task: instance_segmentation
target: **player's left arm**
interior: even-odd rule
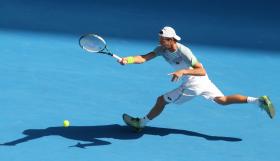
[[[169,74],[170,75],[172,75],[172,81],[176,81],[182,77],[184,75],[202,76],[205,76],[206,75],[206,71],[202,65],[201,63],[197,62],[193,65],[192,64],[192,68],[178,70],[174,72]]]

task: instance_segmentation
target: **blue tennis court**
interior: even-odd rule
[[[57,160],[61,161],[76,160],[92,160],[141,161],[145,160],[154,161],[172,160],[181,161],[189,160],[208,161],[226,160],[231,161],[276,161],[280,158],[278,149],[280,132],[279,127],[280,121],[278,113],[272,121],[264,112],[252,104],[221,106],[199,97],[182,105],[168,105],[162,114],[154,120],[141,133],[135,133],[123,123],[121,115],[125,113],[141,117],[149,111],[158,96],[179,86],[180,82],[176,83],[171,82],[168,73],[173,72],[172,68],[160,57],[141,65],[132,65],[122,66],[109,56],[91,54],[84,51],[78,46],[78,37],[84,32],[94,32],[94,28],[82,28],[78,30],[78,25],[68,28],[61,23],[57,24],[51,23],[60,21],[54,17],[49,17],[50,26],[45,30],[43,21],[35,24],[36,29],[26,29],[23,21],[21,25],[4,25],[8,20],[3,18],[0,28],[0,42],[1,46],[0,55],[0,103],[1,107],[0,128],[0,154],[3,161]],[[200,38],[194,43],[184,33],[184,23],[174,22],[177,33],[182,33],[183,43],[188,46],[203,64],[207,71],[210,78],[226,95],[238,93],[253,96],[269,95],[277,110],[280,100],[278,96],[279,84],[280,55],[275,43],[276,37],[272,36],[271,44],[268,42],[271,30],[263,34],[262,42],[258,41],[247,44],[239,41],[239,46],[230,46],[231,41],[219,41],[215,44],[208,43],[212,38],[199,42]],[[106,34],[111,29],[98,27],[97,31],[104,35],[111,51],[121,56],[144,54],[153,50],[158,43],[157,31],[166,24],[153,24],[150,29],[156,32],[147,39],[142,38],[140,34],[133,35],[132,30],[122,31],[123,35],[117,35],[117,30]],[[123,12],[112,10],[111,14],[129,12],[140,19],[147,17],[150,10],[145,14],[139,16],[137,8],[134,12],[125,6]],[[27,7],[44,6],[46,10],[52,3],[43,2],[33,2]],[[68,128],[63,127],[63,120],[69,120],[71,124]],[[12,3],[5,1],[3,9],[8,10]],[[65,9],[75,9],[74,1],[70,1],[71,6]],[[120,26],[128,22],[121,21],[114,27]],[[115,22],[112,17],[103,23]],[[146,28],[144,35],[148,37],[150,33]],[[18,7],[23,5],[17,1],[14,6]],[[125,16],[125,20],[129,20],[131,16]],[[76,17],[83,16],[82,11]],[[64,26],[67,32],[61,32]],[[107,19],[111,13],[106,13]],[[132,25],[138,24],[133,20]],[[96,2],[95,6],[102,5]],[[107,4],[108,8],[114,8]]]

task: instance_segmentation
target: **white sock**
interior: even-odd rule
[[[146,126],[149,121],[152,121],[146,116],[140,119],[140,126],[142,127]]]
[[[251,97],[247,97],[247,102],[250,103],[260,105],[261,103],[260,99],[259,98]]]

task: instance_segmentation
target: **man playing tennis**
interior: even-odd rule
[[[240,94],[225,96],[209,79],[205,70],[203,66],[197,59],[193,54],[190,49],[183,45],[177,42],[181,40],[181,39],[176,33],[174,29],[171,27],[166,26],[159,32],[160,46],[156,47],[153,51],[145,55],[133,56],[126,57],[121,59],[119,63],[123,65],[130,64],[140,64],[150,60],[159,56],[161,56],[171,65],[175,68],[175,72],[168,74],[172,76],[171,81],[177,81],[181,79],[183,83],[177,88],[158,97],[156,102],[152,109],[145,117],[141,118],[135,118],[125,114],[122,116],[126,124],[134,128],[138,131],[145,127],[148,122],[158,116],[163,110],[166,105],[170,103],[181,104],[192,99],[197,96],[202,96],[207,99],[211,100],[221,105],[226,105],[238,103],[253,103],[257,105],[267,113],[272,120],[275,114],[275,110],[271,101],[268,96],[262,96],[258,98],[246,96],[238,95]]]

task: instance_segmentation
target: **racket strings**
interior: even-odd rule
[[[80,40],[80,46],[86,50],[93,52],[99,52],[103,51],[106,47],[105,41],[100,39],[100,38],[94,35],[87,35],[83,36]]]

